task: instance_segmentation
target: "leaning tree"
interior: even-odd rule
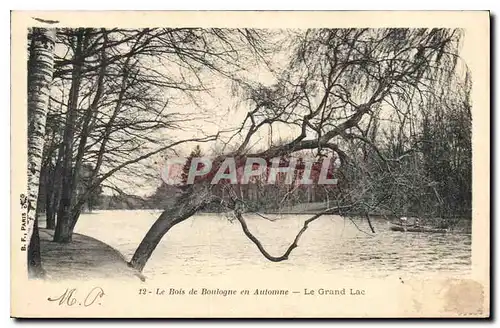
[[[408,158],[416,159],[416,124],[424,113],[420,110],[435,101],[438,90],[454,88],[457,75],[462,31],[455,29],[427,29],[384,28],[380,29],[315,29],[291,32],[287,47],[294,50],[288,56],[289,64],[279,72],[278,79],[273,85],[245,84],[240,91],[250,109],[236,134],[231,149],[214,160],[216,168],[226,157],[233,156],[237,161],[243,158],[271,158],[290,155],[302,151],[309,151],[318,157],[331,155],[340,160],[339,172],[343,172],[348,180],[338,202],[308,219],[282,256],[273,256],[267,252],[257,237],[250,232],[244,218],[244,203],[235,191],[230,202],[221,201],[211,184],[204,182],[189,186],[176,200],[175,205],[165,210],[153,224],[138,247],[130,262],[130,266],[142,271],[154,250],[165,234],[175,225],[184,221],[209,204],[217,203],[233,211],[245,234],[266,258],[272,261],[287,260],[309,224],[325,214],[363,213],[367,215],[374,210],[390,203],[401,186],[422,183],[417,174],[408,174]],[[290,133],[285,142],[257,150],[252,146],[261,131],[283,125]],[[398,150],[393,152],[387,151],[391,143],[385,138],[376,138],[395,114],[407,118],[398,122]]]

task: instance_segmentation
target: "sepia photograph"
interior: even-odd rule
[[[13,291],[11,316],[25,317],[489,317],[489,12],[391,13],[386,20],[369,12],[289,13],[279,12],[141,13],[106,14],[13,12],[12,63],[13,94],[12,113],[12,163],[11,266]],[[287,18],[300,18],[294,27]],[[272,24],[261,16],[277,18]]]

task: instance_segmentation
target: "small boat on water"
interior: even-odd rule
[[[409,226],[405,227],[401,225],[393,225],[389,228],[393,231],[406,232],[411,232],[432,233],[446,233],[450,231],[448,229],[434,228],[419,226]]]
[[[446,233],[450,231],[449,229],[443,227],[437,228],[439,227],[433,227],[423,224],[421,219],[417,217],[408,218],[406,217],[401,217],[398,222],[391,222],[390,230],[394,231],[403,232],[408,232],[431,233]]]

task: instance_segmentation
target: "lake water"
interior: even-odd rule
[[[299,242],[299,247],[294,250],[287,261],[273,263],[264,258],[253,243],[244,235],[238,221],[231,222],[228,216],[211,214],[199,214],[177,225],[168,232],[156,249],[144,270],[145,276],[152,278],[174,272],[188,276],[229,274],[239,272],[284,272],[315,271],[321,273],[342,272],[343,276],[362,277],[384,277],[392,275],[414,275],[434,273],[443,273],[461,276],[469,273],[471,266],[471,235],[466,234],[410,233],[393,232],[389,230],[390,224],[384,220],[372,220],[376,234],[371,234],[367,222],[361,219],[355,221],[356,225],[349,220],[336,216],[324,216],[311,223]],[[146,232],[159,215],[159,211],[102,211],[91,214],[82,214],[74,231],[91,236],[111,245],[130,259]],[[273,256],[281,255],[286,249],[309,215],[288,215],[274,216],[279,220],[271,222],[257,216],[247,215],[246,219],[250,229]]]

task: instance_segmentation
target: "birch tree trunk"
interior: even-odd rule
[[[28,214],[27,240],[30,240],[28,251],[28,273],[30,277],[38,277],[43,275],[40,253],[40,245],[36,214],[36,210],[38,195],[44,143],[46,121],[50,91],[50,84],[52,80],[54,61],[55,29],[33,28],[32,32],[28,66],[28,203],[29,201]]]

